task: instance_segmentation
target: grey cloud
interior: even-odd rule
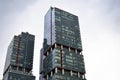
[[[108,14],[111,20],[114,24],[114,27],[115,31],[119,32],[120,30],[120,26],[119,28],[120,24],[120,0],[105,0],[104,6],[106,6],[106,10],[105,8],[107,14]]]
[[[0,21],[3,21],[5,17],[6,16],[11,14],[15,12],[20,12],[24,10],[27,6],[32,4],[37,1],[35,0],[0,0],[0,18],[1,20]]]
[[[115,8],[120,8],[120,0],[105,0],[104,3],[104,5],[108,6],[108,10],[117,9]]]
[[[106,14],[112,14],[117,17],[119,16],[120,18],[119,13],[120,15],[120,0],[106,0],[99,2],[102,4],[100,4]]]
[[[120,24],[120,0],[98,0],[97,3],[94,3],[94,0],[93,2],[94,6],[95,4],[96,10],[99,10],[101,14],[104,18],[105,21],[114,27],[114,29],[113,27],[114,31],[120,32],[120,26],[119,28]]]
[[[31,4],[35,2],[37,0],[0,0],[0,13],[5,14],[7,14],[11,12],[20,11],[24,10],[24,9],[26,6]]]
[[[17,13],[20,13],[25,10],[27,6],[34,4],[37,0],[0,0],[0,25],[1,29],[2,29],[9,25],[14,18]]]

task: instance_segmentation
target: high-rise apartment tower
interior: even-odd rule
[[[14,37],[9,46],[8,47],[6,59],[4,70],[3,75],[3,80],[35,80],[35,76],[32,75],[33,61],[34,44],[34,37],[35,39],[34,35],[30,35],[32,34],[22,32],[21,35],[15,36]]]
[[[40,80],[44,79],[42,80],[86,80],[85,76],[86,70],[85,72],[84,58],[82,52],[82,48],[80,32],[79,25],[78,17],[77,16],[63,10],[53,7],[51,7],[45,16],[44,36],[44,40],[43,47],[41,50],[41,58],[40,79]]]

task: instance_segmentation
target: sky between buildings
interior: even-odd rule
[[[57,7],[64,10],[76,15],[79,17],[79,22],[82,40],[84,59],[85,57],[86,74],[86,78],[89,80],[120,80],[120,75],[119,77],[120,71],[120,0],[0,0],[0,60],[0,79],[2,78],[3,70],[4,67],[7,50],[7,48],[12,39],[14,35],[18,35],[22,32],[28,32],[35,35],[34,59],[33,74],[37,77],[36,80],[38,80],[39,76],[39,68],[40,50],[42,47],[43,40],[44,22],[44,16],[49,8],[51,7],[49,6]]]

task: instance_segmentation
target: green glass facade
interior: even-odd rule
[[[3,80],[35,80],[35,76],[29,75],[30,74],[26,74],[16,71],[13,72],[12,70],[12,72],[8,72],[6,76],[5,76]]]
[[[10,44],[8,48],[6,60],[5,67],[4,66],[3,80],[35,80],[35,77],[33,76],[31,70],[32,72],[33,64],[33,59],[34,43],[34,35],[30,35],[32,34],[22,32],[21,35],[15,36],[14,37]],[[29,78],[32,77],[31,79]]]
[[[57,8],[51,8],[47,13],[45,16],[45,21],[44,36],[44,51],[45,51],[52,45],[56,43],[65,45],[71,47],[78,49],[81,51],[82,49],[82,47],[80,33],[79,26],[78,17],[65,11],[61,10]]]
[[[84,58],[82,54],[82,46],[80,34],[79,24],[78,17],[70,13],[60,9],[51,7],[48,11],[46,15],[45,14],[44,38],[43,48],[41,54],[41,62],[42,62],[40,66],[41,66],[40,71],[41,77],[40,75],[40,80],[86,80],[85,76],[86,70],[85,72]]]

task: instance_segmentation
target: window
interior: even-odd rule
[[[10,76],[10,80],[13,80],[12,76]]]

